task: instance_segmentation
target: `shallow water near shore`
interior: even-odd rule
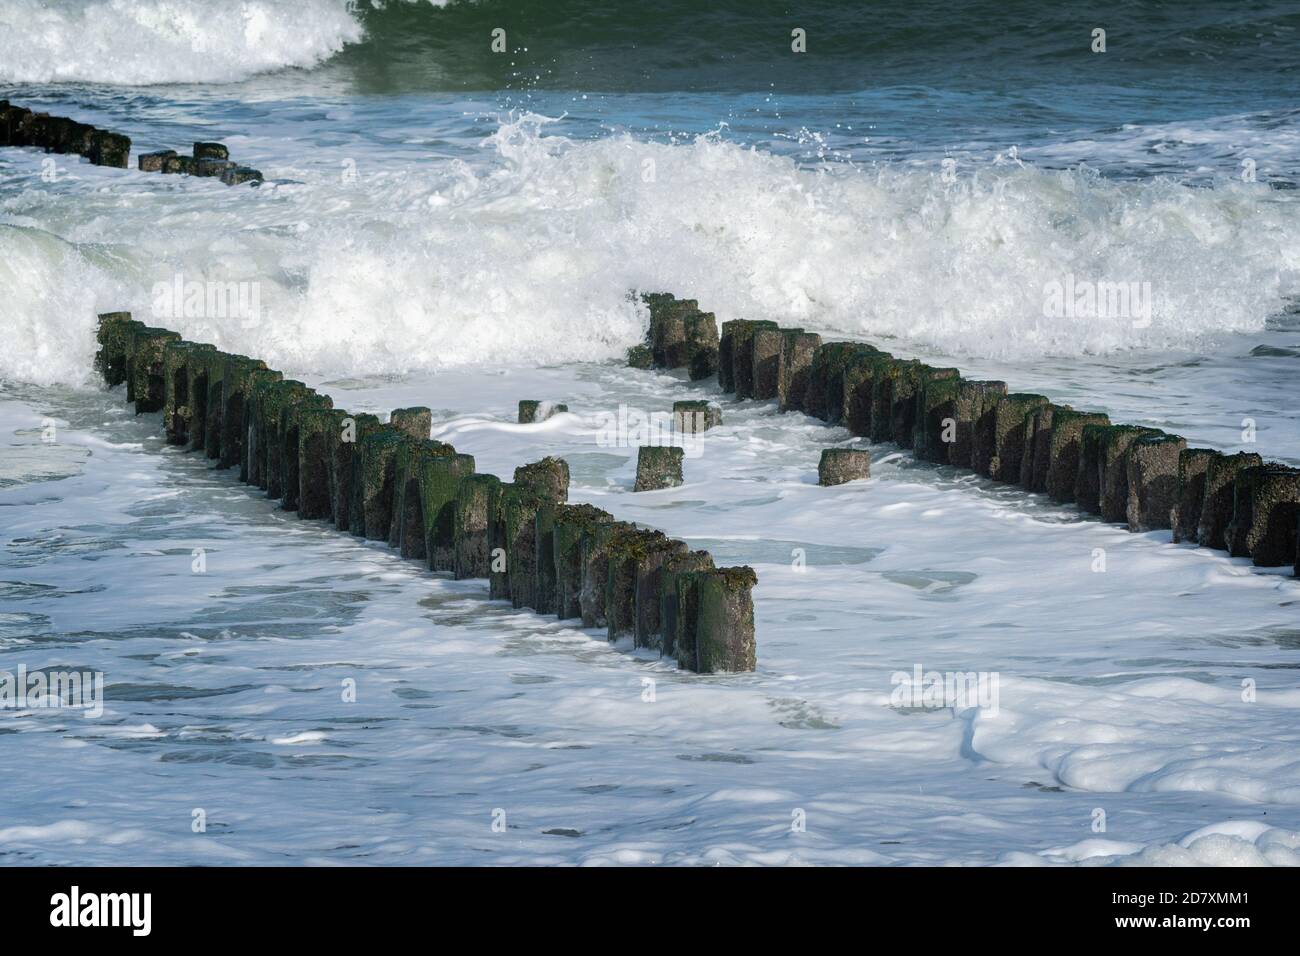
[[[1079,55],[1075,24],[1029,4],[1003,12],[912,3],[881,15],[807,7],[814,60],[773,55],[789,45],[785,10],[725,4],[687,31],[675,5],[587,22],[571,5],[521,6],[507,62],[457,39],[486,37],[499,5],[402,3],[352,14],[344,2],[246,2],[247,21],[207,23],[190,0],[140,0],[140,22],[122,24],[97,0],[46,10],[16,0],[0,19],[0,97],[129,133],[138,152],[216,139],[268,178],[259,188],[101,168],[28,149],[0,151],[0,667],[103,672],[105,714],[0,708],[0,758],[24,771],[0,792],[0,864],[921,864],[1299,864],[1300,583],[1287,572],[1083,519],[1075,509],[850,437],[846,431],[672,375],[622,367],[647,320],[630,291],[666,289],[726,318],[766,318],[852,339],[1186,436],[1191,443],[1299,464],[1300,250],[1294,11],[1265,3],[1247,21],[1194,4],[1153,4],[1137,45],[1117,12],[1106,61]],[[575,499],[756,567],[757,672],[699,676],[580,627],[488,601],[486,581],[451,582],[372,544],[297,518],[204,459],[165,445],[160,424],[93,380],[94,314],[117,309],[271,364],[356,412],[429,405],[434,434],[500,477],[547,453],[569,460]],[[717,400],[725,413],[677,489],[632,495],[635,448],[601,445],[594,419],[624,406],[650,414],[688,396]],[[1067,278],[1149,283],[1150,315],[1047,315],[1044,289]],[[895,676],[916,669],[996,676],[996,699],[980,707],[898,706]],[[244,318],[161,309],[155,287],[182,281],[257,283],[260,313]],[[872,478],[833,489],[815,484],[819,449],[847,443],[871,448]],[[520,398],[565,402],[573,412],[534,426],[513,423]]]
[[[1217,553],[1169,543],[1167,533],[1129,535],[1041,499],[874,446],[872,480],[829,490],[815,486],[815,449],[850,439],[842,430],[760,403],[723,401],[725,425],[711,432],[679,489],[632,495],[633,449],[601,446],[592,418],[570,413],[533,427],[511,422],[517,394],[565,397],[573,408],[658,408],[691,389],[674,376],[587,365],[318,384],[354,412],[424,402],[435,409],[434,435],[475,456],[478,469],[503,475],[543,454],[563,454],[574,466],[572,496],[755,566],[759,664],[756,674],[702,677],[578,627],[486,601],[486,582],[442,580],[380,547],[295,518],[203,459],[163,445],[157,415],[130,415],[120,392],[8,391],[1,406],[7,440],[32,462],[1,494],[6,617],[0,630],[1,664],[97,670],[106,674],[105,716],[92,721],[62,710],[7,713],[0,745],[45,769],[10,789],[0,841],[7,862],[318,862],[1041,863],[1133,859],[1145,862],[1297,862],[1300,792],[1291,738],[1300,703],[1295,681],[1300,583]],[[997,673],[996,708],[891,707],[895,673],[913,670]],[[40,443],[41,416],[63,421],[57,446]],[[193,809],[207,812],[207,833],[190,832]],[[1091,573],[1095,548],[1107,550],[1107,572]],[[193,574],[193,548],[204,549],[207,571]],[[1104,835],[1089,829],[1099,807],[1109,821]],[[806,813],[807,832],[790,831],[794,811]],[[1242,702],[1242,681],[1256,682],[1256,701]],[[506,833],[491,830],[495,810],[505,810]],[[347,680],[356,681],[356,703],[341,702]],[[1177,844],[1207,826],[1218,835]]]

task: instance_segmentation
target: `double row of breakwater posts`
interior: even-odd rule
[[[549,457],[516,468],[513,483],[476,471],[473,457],[430,437],[431,414],[428,408],[397,409],[386,423],[374,415],[337,409],[330,398],[248,356],[226,353],[116,312],[99,315],[96,366],[109,386],[124,384],[137,413],[161,412],[168,443],[205,454],[303,519],[319,519],[358,537],[385,542],[403,556],[458,579],[487,578],[490,597],[561,619],[580,619],[585,628],[604,627],[611,641],[628,638],[695,672],[752,671],[757,664],[752,589],[758,580],[750,567],[716,568],[710,555],[657,531],[638,527],[589,504],[568,504],[569,469],[565,460]]]
[[[131,139],[123,134],[108,131],[64,117],[60,117],[10,104],[8,100],[0,100],[0,146],[43,148],[48,153],[81,155],[94,165],[128,169]],[[138,155],[138,168],[144,172],[174,173],[216,178],[229,185],[264,181],[261,171],[230,161],[228,148],[223,144],[212,142],[195,142],[190,155],[181,155],[170,149]]]
[[[1189,446],[1184,438],[1156,428],[1111,422],[1106,413],[1080,410],[1037,394],[1009,392],[1006,382],[966,380],[957,369],[897,357],[864,342],[823,342],[819,334],[766,321],[740,319],[724,322],[718,337],[713,313],[701,312],[696,301],[653,292],[642,296],[651,313],[647,342],[628,351],[628,363],[635,367],[686,368],[693,381],[716,373],[721,389],[740,399],[775,400],[782,411],[802,412],[874,442],[892,442],[924,461],[957,466],[994,480],[1014,484],[1135,532],[1171,529],[1174,542],[1190,542],[1250,559],[1259,567],[1289,566],[1300,576],[1300,470],[1246,451],[1231,454]]]

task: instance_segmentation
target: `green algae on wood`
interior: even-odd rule
[[[1205,481],[1205,492],[1197,534],[1198,543],[1203,546],[1227,551],[1228,545],[1226,537],[1228,526],[1233,517],[1234,501],[1234,483],[1238,474],[1246,468],[1263,465],[1263,458],[1255,453],[1240,452],[1233,454],[1227,454],[1211,459],[1207,466]]]
[[[870,453],[864,449],[844,448],[828,448],[822,450],[818,466],[818,484],[822,486],[831,486],[843,484],[851,481],[868,478],[870,474]]]
[[[682,464],[684,457],[684,449],[677,446],[643,446],[638,449],[638,454],[634,492],[657,490],[680,486],[683,482]]]
[[[1140,532],[1170,528],[1172,511],[1178,499],[1178,464],[1181,453],[1186,447],[1186,440],[1176,435],[1157,433],[1140,436],[1130,445],[1127,460],[1128,499],[1126,513],[1129,531]]]
[[[492,511],[500,495],[501,479],[489,474],[473,474],[462,477],[457,485],[453,515],[454,553],[453,574],[456,579],[477,578],[489,578],[491,561],[491,543]]]
[[[1061,409],[1054,413],[1048,436],[1048,464],[1046,478],[1046,491],[1053,500],[1063,503],[1074,502],[1080,462],[1080,441],[1085,425],[1105,426],[1110,424],[1109,417],[1101,413],[1090,413],[1069,409]]]
[[[581,598],[583,577],[583,540],[592,535],[596,526],[612,522],[614,518],[608,512],[588,504],[560,504],[553,507],[553,562],[556,580],[556,614],[559,619],[578,618],[582,616]]]
[[[1020,483],[1022,465],[1026,452],[1026,432],[1029,420],[1041,406],[1048,404],[1048,400],[1045,396],[1029,393],[1011,393],[1000,399],[995,405],[993,415],[993,456],[989,463],[989,476],[995,480],[1008,483]]]
[[[1201,448],[1186,448],[1180,453],[1178,467],[1178,487],[1177,500],[1171,519],[1173,542],[1196,542],[1205,492],[1207,472],[1211,461],[1220,455],[1218,451]]]
[[[1234,483],[1234,511],[1226,534],[1230,555],[1250,558],[1256,567],[1294,566],[1297,558],[1297,524],[1300,519],[1300,470],[1275,463],[1267,463],[1246,468],[1239,472]]]

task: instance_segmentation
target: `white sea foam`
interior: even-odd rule
[[[131,85],[235,82],[256,74],[291,67],[311,67],[361,39],[363,31],[344,0],[245,0],[238,4],[215,5],[207,0],[61,0],[56,5],[34,0],[8,0],[0,9],[0,81],[20,83],[79,82]]]
[[[401,380],[312,382],[354,413],[425,403],[435,410],[432,436],[474,456],[477,470],[508,477],[516,465],[552,453],[571,463],[571,497],[709,549],[720,564],[756,567],[757,673],[697,678],[646,652],[610,647],[603,634],[485,600],[485,582],[441,579],[388,550],[290,517],[202,457],[159,450],[158,417],[129,411],[121,393],[32,388],[41,410],[0,397],[0,437],[51,458],[62,444],[100,440],[82,474],[0,488],[0,537],[0,577],[7,585],[0,643],[30,667],[48,664],[50,640],[76,635],[79,665],[106,673],[114,724],[9,718],[22,733],[7,736],[41,772],[14,800],[3,850],[40,862],[120,860],[117,834],[147,828],[130,846],[132,863],[250,862],[827,864],[916,863],[1294,865],[1300,857],[1300,767],[1291,744],[1300,704],[1288,667],[1294,662],[1295,579],[1256,572],[1243,560],[1069,517],[1071,510],[875,448],[871,481],[828,490],[815,485],[817,450],[845,440],[844,430],[704,391],[725,406],[702,457],[686,462],[684,486],[649,496],[630,493],[636,450],[598,445],[595,413],[621,404],[663,409],[684,391],[669,375],[587,368],[453,370]],[[890,706],[893,673],[914,668],[998,674],[999,712]],[[536,427],[512,424],[520,396],[562,396],[575,411]],[[66,425],[52,446],[30,431],[49,406]],[[151,730],[123,748],[104,738],[116,727]],[[86,780],[113,780],[117,800],[94,799]],[[494,807],[507,813],[510,840],[491,832]],[[193,807],[208,810],[207,834],[190,834]],[[1106,574],[1089,570],[1096,547],[1109,554]],[[194,547],[206,549],[207,573],[192,573]]]
[[[1103,839],[1088,839],[1069,846],[1056,847],[1041,851],[1039,858],[1020,852],[1007,854],[1002,862],[1012,865],[1039,865],[1044,862],[1134,866],[1210,866],[1229,867],[1252,866],[1300,866],[1300,833],[1252,821],[1230,820],[1200,828],[1174,843],[1143,845]]]
[[[89,366],[92,291],[95,308],[148,311],[153,283],[175,278],[258,281],[265,320],[253,328],[235,319],[191,317],[168,323],[181,331],[292,369],[332,374],[380,373],[494,362],[556,362],[613,358],[640,337],[646,316],[626,296],[630,288],[674,290],[727,317],[769,318],[844,335],[935,347],[951,354],[1019,359],[1154,347],[1185,348],[1226,333],[1259,331],[1292,290],[1300,269],[1300,218],[1287,195],[1253,183],[1196,189],[1164,181],[1114,182],[1083,171],[1049,172],[1013,163],[994,165],[954,184],[913,168],[807,170],[786,159],[705,136],[681,145],[653,144],[618,134],[589,142],[543,135],[544,120],[525,116],[500,125],[479,162],[359,159],[355,180],[340,175],[341,161],[356,154],[315,149],[288,158],[277,172],[297,183],[231,192],[215,184],[79,169],[61,192],[35,186],[5,204],[18,221],[55,222],[71,246],[7,229],[0,236],[0,262],[22,260],[10,286],[20,339],[44,343],[41,362],[10,351],[0,361],[0,374],[40,381],[76,381]],[[1045,314],[1052,283],[1138,282],[1150,287],[1152,315]],[[159,190],[154,201],[139,201],[142,187]]]
[[[1293,714],[1300,701],[1294,693],[1271,693],[1259,702],[1243,702],[1240,690],[1175,677],[1129,683],[1098,698],[1096,692],[1053,682],[1043,687],[1004,681],[1002,695],[1019,701],[1020,710],[1003,708],[993,719],[975,718],[971,750],[991,760],[1040,767],[1071,788],[1097,792],[1212,791],[1251,801],[1300,804],[1300,764],[1291,746],[1246,729],[1262,712],[1268,721]],[[1090,703],[1075,710],[1068,703],[1086,699]]]

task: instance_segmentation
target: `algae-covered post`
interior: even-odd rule
[[[208,159],[229,160],[229,150],[225,145],[218,142],[205,142],[201,141],[193,143],[192,154],[196,160],[204,160]]]
[[[249,455],[249,472],[258,486],[266,491],[268,498],[280,498],[282,473],[281,460],[283,450],[278,440],[281,418],[286,402],[310,392],[305,384],[295,380],[264,380],[260,378],[253,383],[249,399],[252,409],[251,432]]]
[[[873,395],[876,378],[893,359],[888,354],[864,349],[853,355],[843,374],[841,403],[843,422],[850,432],[857,436],[869,437],[872,431]]]
[[[578,618],[582,616],[581,598],[583,583],[583,542],[591,537],[597,525],[613,522],[613,517],[607,512],[588,504],[566,505],[555,505],[552,527],[553,564],[555,569],[556,614],[559,619]]]
[[[686,316],[687,364],[688,376],[691,381],[697,381],[711,377],[718,373],[719,361],[719,334],[716,316],[712,313],[695,310]]]
[[[547,499],[532,488],[514,483],[503,485],[501,501],[501,520],[508,564],[507,571],[508,596],[513,606],[535,608],[537,603],[536,588],[536,517],[539,510],[547,503]]]
[[[514,473],[514,481],[518,484],[533,487],[548,500],[560,503],[567,502],[570,479],[570,472],[568,464],[564,459],[552,456],[548,456],[540,460],[517,467]]]
[[[1097,424],[1085,424],[1080,433],[1078,447],[1078,465],[1074,489],[1074,500],[1081,511],[1096,515],[1100,515],[1100,476],[1102,441],[1109,425]]]
[[[1068,503],[1074,501],[1079,469],[1081,439],[1084,428],[1090,425],[1101,426],[1110,425],[1108,416],[1100,413],[1089,413],[1068,409],[1061,409],[1054,413],[1048,436],[1048,464],[1046,478],[1046,490],[1050,497],[1057,502]]]
[[[240,445],[240,481],[260,487],[261,480],[256,471],[259,465],[258,428],[258,420],[260,413],[258,402],[265,386],[282,381],[284,376],[280,371],[269,369],[256,369],[249,375],[247,392],[243,404],[243,414],[240,428],[242,437]]]
[[[258,169],[237,165],[232,165],[221,173],[221,181],[228,186],[233,186],[251,182],[255,184],[265,181],[263,175]]]
[[[918,459],[938,463],[947,463],[949,455],[949,446],[956,438],[956,403],[961,390],[962,380],[954,375],[941,377],[930,375],[928,369],[920,372],[920,383],[917,398],[913,445],[914,454]]]
[[[666,569],[671,561],[688,553],[687,543],[660,535],[649,544],[638,561],[635,572],[634,646],[662,649],[662,603]]]
[[[124,169],[128,168],[131,139],[124,135],[101,130],[95,130],[90,141],[90,150],[87,157],[93,164]]]
[[[126,351],[128,398],[134,401],[137,414],[159,411],[164,407],[163,352],[167,343],[180,341],[180,334],[163,329],[143,327],[135,330],[128,338]]]
[[[582,538],[582,588],[579,600],[583,627],[606,627],[606,591],[608,580],[610,560],[610,548],[621,536],[633,533],[637,530],[631,522],[611,521],[597,524]]]
[[[1130,445],[1128,457],[1128,498],[1126,513],[1129,530],[1137,532],[1169,528],[1171,512],[1178,499],[1178,467],[1180,454],[1186,447],[1186,441],[1179,436],[1157,433],[1139,437]]]
[[[1198,543],[1203,546],[1227,551],[1228,545],[1226,537],[1229,524],[1233,516],[1234,498],[1234,483],[1238,474],[1247,468],[1263,465],[1261,456],[1254,453],[1239,452],[1231,455],[1221,455],[1211,459],[1207,466],[1205,480],[1205,492],[1197,534]]]
[[[143,328],[143,324],[132,319],[130,312],[112,312],[98,314],[97,338],[98,348],[94,360],[94,365],[110,388],[126,381],[126,350],[127,338],[133,328]]]
[[[559,509],[569,505],[546,500],[539,509],[535,517],[534,542],[535,551],[534,568],[536,602],[532,608],[539,614],[554,614],[557,608],[558,592],[558,572],[555,556],[555,529]]]
[[[860,344],[852,342],[829,342],[816,349],[809,367],[803,402],[804,413],[832,424],[839,422],[843,414],[844,371],[862,351]],[[738,378],[737,397],[742,397]]]
[[[677,299],[670,294],[650,293],[642,296],[650,311],[649,343],[655,366],[672,369],[687,366],[689,359],[686,323],[686,316],[698,311],[698,303],[694,300]]]
[[[679,610],[677,581],[681,576],[696,571],[714,568],[712,556],[704,549],[671,554],[660,568],[659,590],[660,594],[660,649],[662,657],[675,658]]]
[[[462,478],[457,487],[454,515],[454,536],[455,540],[454,575],[456,579],[475,578],[488,578],[491,564],[491,543],[492,509],[495,501],[499,498],[501,481],[491,474],[474,474]]]
[[[280,419],[279,440],[281,447],[281,506],[288,511],[298,511],[302,486],[301,466],[302,462],[302,445],[301,438],[305,420],[312,412],[333,410],[333,403],[329,396],[310,392],[291,399],[286,403]],[[323,469],[323,444],[312,440],[308,443],[314,454],[310,461],[313,468],[312,480],[320,483],[319,495],[323,496],[327,487]],[[317,422],[316,428],[324,427]]]
[[[750,567],[731,567],[685,573],[676,578],[678,612],[675,640],[675,651],[681,667],[701,673],[753,671],[756,666],[756,654],[752,589],[758,579]]]
[[[818,467],[818,484],[824,486],[833,486],[856,480],[868,478],[870,473],[870,454],[867,450],[850,448],[829,448],[822,450]]]
[[[729,380],[738,400],[752,398],[754,385],[754,360],[753,337],[758,329],[777,329],[776,322],[764,320],[734,320],[723,324],[724,337],[730,332],[729,347],[724,351],[720,351],[719,365],[729,357]]]
[[[367,436],[359,445],[359,485],[361,504],[359,516],[354,516],[354,527],[361,526],[363,537],[372,540],[387,540],[391,524],[394,490],[394,465],[399,444],[411,440],[408,436],[388,426]]]
[[[298,450],[299,464],[298,516],[302,519],[318,519],[335,522],[332,482],[333,466],[331,436],[339,432],[348,416],[347,410],[331,408],[311,408],[300,417]]]
[[[171,154],[173,155],[161,157],[161,172],[166,174],[193,175],[198,165],[192,156]]]
[[[163,389],[164,395],[163,418],[166,439],[169,444],[185,446],[190,443],[195,414],[195,408],[190,390],[191,366],[199,355],[217,351],[210,345],[178,340],[166,343],[163,355]]]
[[[678,486],[683,483],[682,465],[684,457],[684,449],[676,446],[643,446],[638,449],[636,476],[633,490],[637,492],[663,489]]]
[[[203,450],[209,459],[219,459],[222,435],[224,428],[224,375],[229,354],[221,350],[205,357],[207,388],[205,407],[204,443]]]
[[[1132,425],[1100,425],[1098,463],[1098,504],[1101,520],[1112,523],[1127,523],[1129,494],[1128,475],[1128,451],[1133,442],[1144,435],[1159,434],[1158,430]]]
[[[927,461],[927,453],[918,450],[917,442],[923,434],[930,445],[926,452],[937,456],[931,460],[945,461],[942,421],[927,421],[925,414],[933,415],[935,410],[927,408],[932,402],[940,406],[950,406],[955,397],[959,372],[954,368],[940,368],[913,361],[897,363],[897,373],[891,384],[892,407],[890,417],[892,439],[902,447],[911,448],[917,456]],[[952,385],[938,386],[938,382],[952,380]],[[873,401],[873,423],[875,409]]]
[[[455,455],[455,449],[448,444],[427,438],[412,438],[398,446],[393,465],[393,502],[388,534],[388,546],[397,550],[403,558],[426,559],[423,506],[420,484],[420,470],[425,458]]]
[[[869,439],[874,442],[888,442],[898,440],[902,434],[896,435],[894,413],[895,409],[894,398],[895,386],[900,376],[906,373],[910,363],[891,357],[885,357],[873,372],[871,382],[869,423],[870,427]],[[911,421],[912,410],[909,403],[908,420],[906,427],[907,439],[906,447],[910,447],[912,426]]]
[[[1049,403],[1045,396],[1027,393],[1015,393],[1005,396],[995,404],[993,416],[993,455],[989,463],[990,476],[995,480],[1008,483],[1017,483],[1021,481],[1021,467],[1026,454],[1026,438],[1030,420],[1039,408]]]
[[[245,431],[244,425],[245,409],[253,374],[266,369],[266,364],[260,360],[241,355],[227,355],[222,375],[221,414],[222,425],[219,462],[220,467],[243,466]]]
[[[491,488],[491,497],[488,504],[489,590],[489,598],[495,600],[506,600],[510,599],[509,551],[504,519],[504,504],[508,495],[513,493],[514,487],[511,483],[500,482]]]
[[[1069,411],[1069,406],[1048,403],[1037,407],[1027,419],[1023,443],[1024,449],[1019,483],[1026,491],[1046,492],[1047,475],[1050,462],[1050,436],[1053,417],[1057,411]]]
[[[822,343],[821,335],[797,329],[782,329],[782,339],[781,372],[777,397],[781,412],[802,410],[812,362],[816,351]]]
[[[351,531],[352,503],[354,499],[354,477],[356,473],[358,442],[379,429],[382,425],[376,415],[365,413],[348,415],[341,421],[339,429],[328,437],[328,445],[331,471],[330,482],[331,506],[336,528],[341,531]]]
[[[1251,557],[1253,565],[1264,567],[1293,566],[1297,555],[1297,521],[1300,516],[1300,470],[1274,463],[1267,463],[1244,469],[1238,473],[1234,485],[1234,511],[1226,535],[1232,556]]]
[[[532,524],[513,533],[507,525],[508,541],[512,542],[509,550],[511,595],[516,607],[527,606],[541,613],[553,613],[555,606],[554,584],[555,580],[553,546],[553,508],[568,501],[569,467],[563,459],[547,457],[539,461],[526,464],[515,469],[513,487],[529,491],[534,497],[519,515],[519,521]],[[517,495],[502,501],[513,504]],[[516,556],[515,547],[526,552]]]
[[[735,332],[738,327],[737,323],[745,320],[733,320],[723,322],[719,342],[718,371],[717,370],[719,388],[725,393],[735,392],[734,365],[734,344]]]
[[[750,376],[751,386],[751,397],[760,400],[779,398],[784,337],[781,329],[774,326],[755,329],[750,342],[752,364]]]
[[[721,408],[704,400],[680,400],[673,403],[673,426],[675,431],[690,435],[697,435],[722,424],[722,413]]]
[[[626,355],[628,367],[644,370],[648,370],[654,367],[653,354],[650,348],[642,343],[629,348]]]
[[[389,424],[397,430],[418,440],[427,439],[430,434],[432,419],[432,411],[423,405],[403,408],[394,409],[390,414]]]
[[[1207,473],[1211,461],[1221,455],[1218,451],[1200,448],[1187,448],[1180,453],[1178,465],[1178,483],[1177,500],[1170,518],[1174,542],[1196,542],[1205,494]]]
[[[637,529],[627,533],[614,536],[608,544],[607,579],[605,593],[605,616],[608,641],[613,642],[625,636],[634,637],[636,632],[637,583],[640,571],[669,545],[669,540],[662,532],[645,529]]]
[[[167,149],[148,153],[143,153],[138,156],[138,169],[143,172],[162,172],[166,160],[174,158],[178,155],[175,150]]]
[[[954,407],[955,431],[954,440],[949,446],[949,464],[971,469],[984,476],[990,476],[990,463],[993,456],[993,417],[998,401],[1007,395],[1007,384],[1000,381],[976,381],[961,379]]]
[[[417,476],[419,491],[420,512],[423,522],[421,529],[424,538],[427,566],[431,571],[457,573],[458,531],[457,512],[460,489],[463,482],[475,474],[475,459],[469,454],[455,453],[453,449],[451,454],[438,454],[422,458]]]

